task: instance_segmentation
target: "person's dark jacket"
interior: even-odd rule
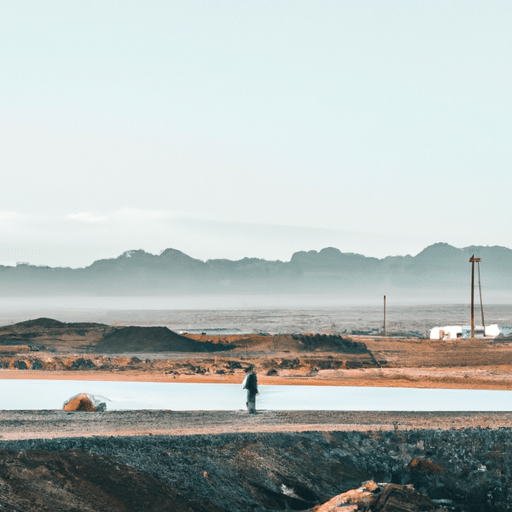
[[[243,389],[247,389],[248,392],[252,395],[256,395],[258,392],[257,381],[257,377],[255,373],[252,372],[247,375],[245,380],[244,383]]]

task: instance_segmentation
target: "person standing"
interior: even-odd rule
[[[258,393],[257,380],[257,376],[255,371],[251,371],[245,378],[243,382],[243,389],[247,389],[247,400],[246,405],[249,413],[254,414],[256,411],[256,396]]]

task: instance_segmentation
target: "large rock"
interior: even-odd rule
[[[351,490],[336,496],[324,504],[314,508],[314,512],[337,512],[341,510],[345,512],[353,512],[359,510],[364,510],[370,508],[376,503],[380,489],[379,486],[372,481],[368,481],[359,488]]]
[[[94,369],[97,367],[95,363],[89,359],[82,358],[78,358],[72,362],[71,367],[72,370],[87,370]]]
[[[71,398],[63,404],[63,410],[68,411],[74,411],[97,412],[102,412],[106,410],[106,404],[103,402],[101,402],[92,395],[85,393],[81,393]]]
[[[336,496],[324,504],[314,508],[314,512],[352,512],[360,511],[365,512],[440,512],[447,510],[437,506],[429,497],[416,491],[411,485],[401,486],[403,485],[387,484],[378,485],[373,481],[368,481],[359,488],[351,490]]]

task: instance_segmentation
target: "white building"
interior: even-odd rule
[[[435,327],[430,331],[430,339],[443,340],[448,340],[460,338],[469,338],[471,335],[471,330],[470,326],[454,325],[451,326]],[[481,326],[475,326],[475,337],[495,337],[500,334],[500,330],[498,324],[492,324],[485,327]]]

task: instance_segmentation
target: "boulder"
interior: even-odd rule
[[[31,369],[34,370],[40,370],[44,369],[44,367],[43,363],[40,359],[36,359],[32,362]]]
[[[413,458],[408,465],[406,469],[412,472],[424,472],[433,475],[437,474],[443,471],[443,469],[440,465],[436,464],[430,460],[426,459],[417,458]]]
[[[360,488],[351,490],[336,496],[324,504],[313,508],[314,512],[354,512],[358,511],[387,512],[435,512],[446,511],[446,509],[440,508],[427,496],[416,491],[413,486],[409,485],[382,484],[378,485],[373,481],[367,481]]]
[[[336,496],[322,505],[315,507],[314,512],[336,512],[342,510],[345,512],[352,512],[369,508],[371,508],[378,498],[379,486],[372,481],[370,481],[363,484],[360,488],[351,490]]]
[[[89,359],[82,358],[78,358],[72,362],[71,367],[72,370],[81,370],[96,369],[96,366],[97,367],[95,363]]]
[[[106,411],[106,404],[103,402],[101,402],[92,395],[85,393],[81,393],[76,395],[65,402],[63,406],[63,410],[68,411],[72,411],[76,412],[80,411],[91,412],[101,412]]]
[[[446,511],[446,509],[439,507],[427,496],[416,491],[412,485],[408,485],[404,486],[392,484],[387,484],[383,489],[378,498],[372,510],[375,512],[437,512]]]
[[[19,370],[24,370],[28,369],[30,365],[31,364],[24,360],[16,360],[13,365],[14,367],[15,368]]]

